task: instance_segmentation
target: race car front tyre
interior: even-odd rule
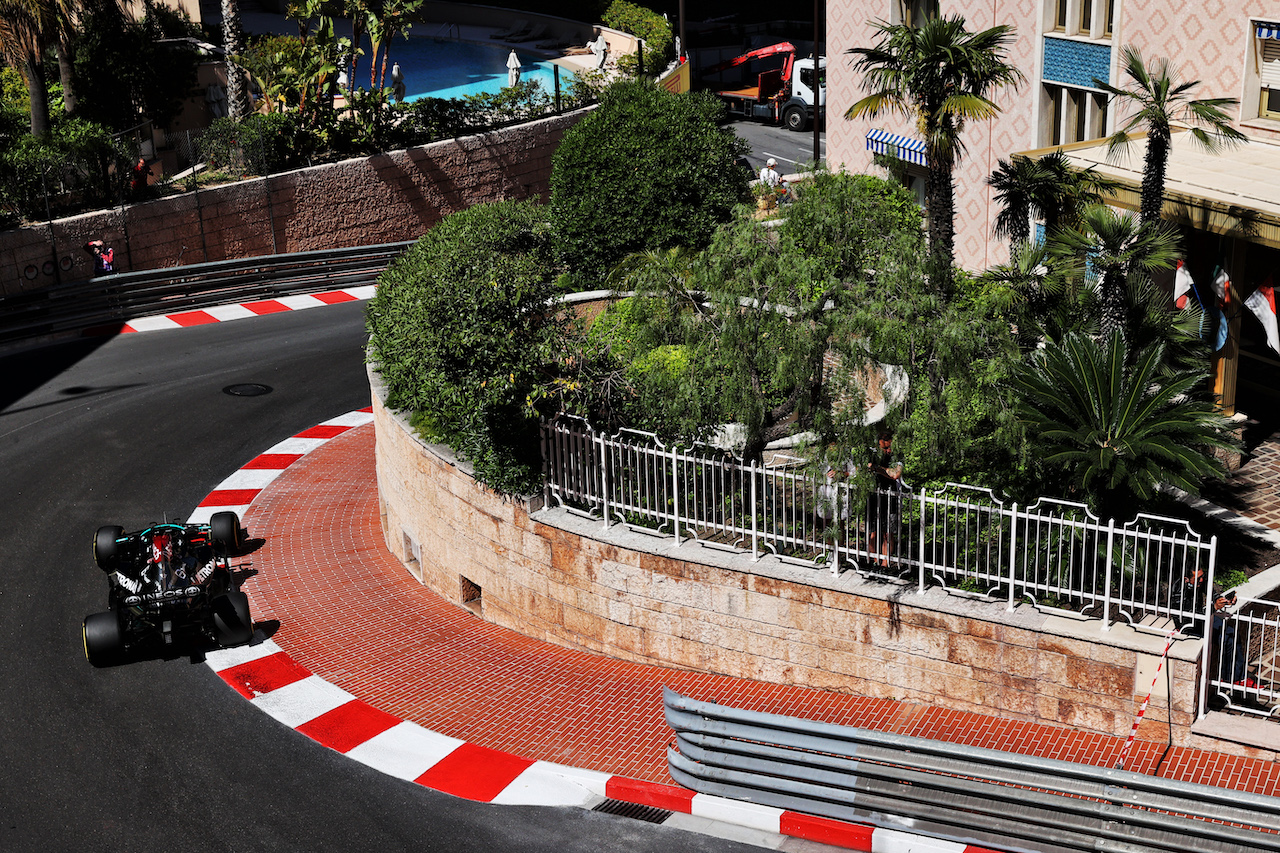
[[[123,537],[123,528],[119,526],[104,526],[99,528],[95,536],[94,547],[94,559],[99,568],[106,572],[114,571],[118,567],[119,561],[119,548],[116,541]]]
[[[96,667],[108,666],[118,661],[124,650],[124,639],[117,616],[114,612],[102,612],[89,615],[84,620],[82,630],[85,654],[88,661]]]
[[[249,642],[253,636],[253,625],[247,595],[241,591],[232,590],[213,599],[213,618],[217,642],[223,646],[234,646]]]
[[[223,511],[212,514],[210,521],[210,537],[215,541],[223,543],[230,554],[236,555],[240,553],[243,543],[239,518],[235,512],[229,511]]]

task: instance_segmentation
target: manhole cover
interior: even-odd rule
[[[264,395],[272,392],[272,387],[254,383],[245,383],[243,384],[234,384],[224,388],[223,392],[231,396],[251,397]]]

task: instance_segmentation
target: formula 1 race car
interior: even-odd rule
[[[87,615],[82,626],[86,658],[95,666],[111,665],[136,652],[167,653],[239,645],[253,638],[253,624],[246,594],[239,590],[230,559],[243,551],[244,540],[238,516],[233,512],[217,512],[207,524],[161,523],[127,535],[120,526],[103,526],[95,533],[94,559],[98,567],[109,574],[108,611]]]

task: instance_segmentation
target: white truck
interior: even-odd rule
[[[707,68],[703,73],[703,86],[725,102],[731,115],[779,123],[796,132],[805,130],[813,119],[816,104],[825,106],[825,57],[795,59],[796,49],[790,42],[783,42],[754,50]],[[782,68],[771,68],[756,73],[755,84],[739,88],[725,88],[722,83],[708,81],[708,77],[745,64],[777,57],[782,57]]]

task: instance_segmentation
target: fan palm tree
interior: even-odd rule
[[[963,16],[930,19],[918,27],[880,22],[874,24],[881,36],[873,48],[850,48],[847,53],[857,58],[853,66],[866,75],[865,85],[870,93],[847,109],[845,118],[875,117],[887,110],[913,117],[926,148],[928,175],[926,187],[930,244],[937,273],[948,290],[954,255],[954,203],[953,170],[964,154],[962,135],[966,122],[984,120],[999,114],[1000,107],[988,97],[999,86],[1020,84],[1023,74],[1005,61],[1006,49],[1014,34],[1007,24],[972,33],[966,30]]]
[[[1142,304],[1127,297],[1130,289],[1156,272],[1172,268],[1179,255],[1177,236],[1158,223],[1140,224],[1131,213],[1120,213],[1101,204],[1081,211],[1079,226],[1060,230],[1053,242],[1052,253],[1060,260],[1087,258],[1088,268],[1096,280],[1101,308],[1102,331],[1104,335],[1123,330],[1129,318],[1130,310],[1142,310]]]
[[[1054,261],[1046,243],[1025,242],[1016,245],[1007,264],[994,266],[979,276],[982,282],[995,285],[994,293],[1004,297],[997,305],[1012,324],[1020,351],[1027,353],[1037,348],[1041,341],[1058,339],[1069,331],[1081,331],[1081,318],[1091,316],[1080,305],[1088,296],[1082,288],[1069,286],[1070,266]]]
[[[1149,500],[1163,483],[1195,494],[1204,480],[1224,478],[1226,469],[1211,451],[1236,447],[1226,420],[1211,402],[1195,399],[1187,393],[1205,378],[1202,370],[1181,370],[1162,378],[1160,367],[1165,363],[1164,344],[1158,343],[1131,353],[1124,335],[1116,329],[1103,340],[1075,332],[1058,342],[1050,342],[1016,369],[1011,380],[1017,414],[1040,449],[1045,465],[1060,470],[1068,486],[1084,496],[1100,516],[1131,515],[1137,502]]]
[[[1074,226],[1079,223],[1084,210],[1103,203],[1108,196],[1113,196],[1120,188],[1120,183],[1099,173],[1092,166],[1081,170],[1073,167],[1065,153],[1060,149],[1043,157],[1038,161],[1046,177],[1043,191],[1037,195],[1036,210],[1044,222],[1047,233],[1053,233],[1064,227]]]
[[[45,50],[64,41],[70,36],[73,7],[70,0],[0,0],[0,54],[14,67],[21,71],[28,89],[31,113],[31,134],[40,138],[49,134],[50,126],[46,79],[43,60]]]
[[[1016,154],[1009,160],[1000,159],[996,170],[987,179],[987,183],[996,190],[995,198],[1003,207],[995,220],[993,230],[996,237],[1010,239],[1011,256],[1017,252],[1017,247],[1029,239],[1031,217],[1043,221],[1046,233],[1051,234],[1062,227],[1076,224],[1083,209],[1103,202],[1105,196],[1115,193],[1120,183],[1099,174],[1091,167],[1081,170],[1073,168],[1065,154],[1060,149],[1036,160]]]
[[[1238,105],[1236,98],[1190,99],[1190,93],[1201,81],[1182,82],[1166,58],[1159,58],[1149,70],[1139,50],[1132,46],[1125,46],[1121,53],[1121,64],[1129,81],[1128,88],[1121,88],[1095,78],[1094,84],[1111,95],[1113,100],[1130,106],[1135,110],[1108,140],[1108,152],[1123,150],[1130,142],[1130,134],[1145,129],[1147,138],[1142,181],[1140,214],[1142,223],[1158,222],[1161,218],[1168,161],[1172,143],[1172,130],[1175,123],[1188,125],[1192,137],[1207,151],[1212,153],[1245,140],[1245,135],[1229,125],[1230,118],[1223,108]]]

